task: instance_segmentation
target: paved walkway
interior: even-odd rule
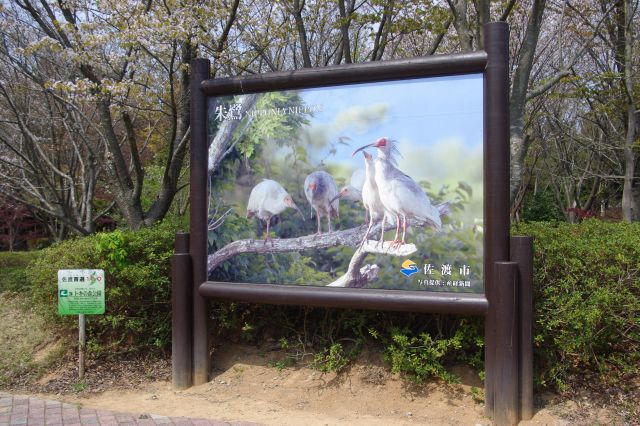
[[[149,414],[140,414],[124,413],[86,408],[81,408],[74,404],[69,404],[26,396],[13,395],[0,392],[0,426],[21,426],[25,425],[34,426],[69,426],[92,425],[110,426],[149,425],[202,426],[259,426],[255,423],[241,422],[229,422],[181,417],[172,417]]]

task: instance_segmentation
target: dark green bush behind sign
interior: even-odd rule
[[[42,256],[29,267],[27,274],[32,284],[32,293],[36,307],[50,320],[69,328],[75,332],[77,321],[74,317],[62,318],[56,312],[57,269],[101,268],[105,270],[106,280],[105,292],[106,300],[106,311],[104,315],[87,316],[87,332],[90,349],[97,353],[134,350],[146,350],[159,351],[167,349],[170,343],[170,269],[169,260],[173,250],[173,244],[176,227],[169,224],[161,224],[155,227],[135,231],[104,233],[66,241],[43,250]]]
[[[513,235],[532,235],[535,239],[535,344],[534,349],[537,384],[561,387],[588,371],[596,371],[608,384],[638,374],[640,367],[640,224],[608,223],[597,220],[589,220],[577,225],[541,222],[517,225],[513,229]],[[56,314],[56,273],[59,268],[103,268],[106,273],[106,314],[88,318],[88,334],[95,352],[152,350],[159,354],[170,346],[170,294],[169,259],[172,253],[176,226],[163,224],[156,227],[133,232],[118,232],[71,240],[47,249],[29,267],[27,273],[36,307],[53,322],[63,325],[76,334],[75,318],[62,318]],[[422,378],[423,374],[441,376],[441,363],[465,361],[481,368],[482,346],[482,318],[315,309],[258,305],[217,304],[212,304],[216,327],[213,332],[219,335],[242,335],[257,343],[266,334],[278,332],[276,337],[311,343],[319,353],[340,347],[335,342],[359,342],[333,358],[353,359],[365,341],[382,346],[394,369],[415,378]],[[447,351],[455,352],[437,359],[429,355],[440,339],[450,341]],[[436,343],[428,345],[418,343],[426,339]]]
[[[584,373],[586,369],[598,372],[605,381],[614,381],[639,372],[640,364],[640,223],[609,223],[593,219],[577,225],[565,223],[537,223],[521,224],[513,229],[512,235],[531,235],[535,237],[535,267],[534,290],[535,309],[534,352],[540,382],[556,385],[562,388],[569,375]]]

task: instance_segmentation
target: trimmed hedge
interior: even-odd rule
[[[32,284],[32,295],[35,307],[52,323],[75,329],[76,316],[60,317],[57,312],[57,269],[105,269],[105,283],[106,311],[104,315],[87,315],[88,348],[96,354],[143,350],[159,353],[169,348],[171,331],[170,280],[170,257],[173,251],[173,243],[177,225],[164,223],[156,226],[135,231],[117,231],[109,233],[100,233],[82,238],[71,239],[42,250],[41,255],[27,270],[27,275]]]
[[[521,224],[513,228],[513,235],[532,235],[535,239],[535,266],[534,289],[535,310],[534,349],[537,376],[540,384],[550,384],[562,389],[573,375],[581,375],[587,370],[599,373],[603,382],[612,383],[640,373],[640,223],[610,223],[592,219],[576,225],[565,223],[535,223]]]
[[[605,383],[614,383],[640,374],[640,223],[610,223],[589,219],[577,225],[551,222],[521,224],[513,227],[513,235],[532,235],[535,239],[534,316],[535,358],[537,384],[561,389],[588,371],[599,373]],[[216,327],[214,333],[251,342],[274,339],[302,354],[308,351],[292,347],[292,341],[315,349],[327,368],[342,366],[355,357],[365,342],[377,342],[395,369],[413,378],[434,374],[446,378],[441,366],[451,362],[465,361],[481,369],[482,349],[482,318],[317,309],[260,305],[240,305],[233,303],[215,303],[211,308]],[[77,268],[101,268],[106,270],[107,313],[88,317],[88,332],[94,352],[151,351],[159,354],[168,348],[170,341],[170,298],[169,259],[177,226],[162,224],[153,228],[132,232],[115,232],[71,240],[45,249],[26,271],[31,282],[34,304],[51,322],[75,328],[75,317],[62,318],[57,314],[56,273],[58,269]],[[447,348],[439,348],[438,341],[446,341]]]

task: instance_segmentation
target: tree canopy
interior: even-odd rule
[[[53,239],[94,232],[100,219],[108,215],[134,230],[155,223],[172,211],[183,213],[190,128],[189,93],[189,62],[198,56],[212,59],[211,75],[219,77],[468,51],[482,48],[482,24],[495,20],[507,21],[511,29],[511,189],[513,218],[521,218],[525,205],[546,198],[571,221],[580,219],[580,212],[591,211],[632,221],[640,219],[640,185],[638,159],[639,102],[638,1],[468,0],[274,0],[133,1],[125,0],[12,0],[0,3],[0,193],[44,218]],[[242,158],[252,167],[260,167],[249,127],[243,140],[222,147],[216,168],[224,168],[226,161]]]

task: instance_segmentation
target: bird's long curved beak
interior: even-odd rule
[[[336,200],[341,198],[342,196],[343,195],[339,194],[337,195],[330,200],[329,204],[331,204]]]
[[[352,156],[354,156],[359,152],[365,149],[370,147],[374,147],[375,144],[373,143],[371,144],[369,144],[356,149],[352,154]]]
[[[303,220],[304,222],[305,220],[304,216],[303,214],[299,208],[294,202],[293,204],[293,208],[299,213]]]

